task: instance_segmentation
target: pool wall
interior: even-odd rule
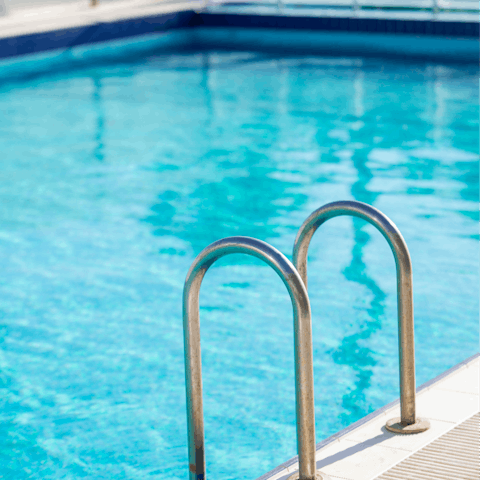
[[[145,17],[105,22],[101,21],[86,25],[0,38],[0,58],[4,58],[104,42],[149,34],[157,34],[177,30],[195,30],[195,42],[187,35],[182,43],[196,48],[261,49],[277,49],[304,53],[410,57],[468,63],[479,62],[479,24],[471,22],[447,22],[389,19],[365,19],[259,15],[243,14],[218,14],[189,10]],[[290,33],[285,37],[286,30]]]
[[[376,57],[393,58],[397,60],[406,59],[414,59],[430,61],[465,63],[477,63],[479,58],[479,44],[477,40],[469,38],[455,38],[427,35],[419,37],[413,34],[404,34],[400,35],[377,32],[371,33],[359,31],[353,32],[297,29],[275,29],[232,27],[201,27],[194,32],[195,43],[207,49],[217,49],[283,52],[287,54],[303,54],[322,55]]]
[[[91,44],[154,33],[166,32],[180,28],[188,28],[191,24],[196,12],[190,11],[168,13],[150,17],[129,19],[110,22],[99,22],[92,25],[88,25],[72,28],[67,28],[4,38],[0,38],[0,58],[36,53],[57,49],[71,48],[80,45]]]
[[[455,37],[469,37],[479,38],[479,23],[469,22],[447,21],[414,20],[375,18],[358,18],[326,17],[274,15],[266,15],[211,13],[200,12],[194,19],[195,23],[207,26],[268,28],[279,29],[291,29],[333,31],[382,33],[395,34],[428,35]]]

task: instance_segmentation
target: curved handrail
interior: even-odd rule
[[[307,292],[299,274],[288,259],[280,252],[265,242],[249,237],[229,237],[212,243],[199,254],[191,266],[186,278],[183,296],[183,311],[187,405],[189,448],[189,462],[190,480],[206,480],[206,472],[204,442],[204,424],[201,361],[199,308],[199,292],[204,275],[210,266],[222,256],[233,253],[245,253],[262,259],[276,271],[286,286],[292,301],[294,317],[295,372],[296,388],[297,445],[301,480],[312,480],[316,478],[315,445],[314,389],[313,384],[313,364],[310,305]]]
[[[410,255],[406,243],[396,225],[385,215],[377,209],[367,204],[356,201],[337,201],[323,206],[312,213],[301,226],[296,238],[293,251],[293,262],[307,287],[307,261],[308,249],[312,236],[321,225],[331,218],[343,215],[349,215],[362,218],[377,228],[386,239],[392,250],[395,259],[397,276],[397,297],[399,340],[400,379],[401,423],[402,427],[411,426],[423,421],[421,430],[415,429],[415,431],[422,431],[428,427],[428,421],[416,419],[415,388],[414,327],[412,268]],[[405,430],[405,433],[412,433],[412,428]],[[400,427],[393,430],[400,434]]]

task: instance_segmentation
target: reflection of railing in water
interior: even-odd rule
[[[93,104],[95,108],[97,116],[97,122],[95,132],[95,148],[93,154],[96,159],[100,161],[104,161],[104,145],[103,138],[104,134],[105,124],[104,114],[102,106],[102,86],[101,77],[94,75],[93,74],[92,79],[94,84],[93,97]]]
[[[311,239],[318,228],[329,219],[343,215],[349,215],[361,218],[375,226],[382,234],[389,244],[394,255],[397,271],[397,293],[399,344],[401,419],[393,419],[387,423],[387,428],[398,433],[411,433],[424,431],[430,426],[428,421],[416,417],[415,396],[414,324],[413,311],[413,292],[411,259],[405,242],[400,232],[390,219],[378,210],[364,203],[353,201],[340,201],[325,205],[312,213],[304,222],[297,235],[293,251],[293,262],[307,287],[307,261],[308,249]]]
[[[370,387],[374,368],[377,363],[375,359],[377,352],[367,347],[364,342],[381,329],[385,311],[385,303],[386,295],[369,274],[363,259],[364,249],[369,242],[370,236],[366,230],[368,224],[360,219],[353,217],[353,242],[351,263],[345,268],[343,272],[346,279],[363,286],[371,293],[372,297],[365,309],[363,319],[359,318],[361,326],[355,333],[345,336],[332,356],[336,364],[348,366],[355,374],[355,381],[354,386],[346,392],[342,398],[343,411],[341,416],[344,426],[348,425],[371,412],[370,408],[371,404],[365,400],[365,391]],[[352,166],[357,172],[357,178],[351,187],[351,194],[354,200],[363,202],[373,206],[380,193],[370,190],[367,186],[374,176],[368,164],[368,155],[369,149],[365,144],[365,148],[356,148],[352,153],[351,160]],[[361,121],[365,111],[365,80],[364,71],[356,72],[353,84],[352,113]],[[362,130],[366,126],[362,123],[358,130],[350,130],[351,140],[355,141],[354,134],[364,134]]]

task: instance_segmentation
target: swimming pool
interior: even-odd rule
[[[123,61],[96,61],[68,71],[56,70],[0,83],[0,141],[2,146],[0,219],[2,342],[0,361],[2,385],[0,475],[8,479],[175,479],[185,478],[187,466],[186,424],[181,306],[183,282],[192,260],[207,244],[227,235],[248,235],[267,241],[290,257],[296,232],[310,212],[331,200],[354,199],[377,206],[397,224],[409,247],[414,268],[417,386],[478,351],[478,67],[385,61],[362,58],[298,56],[270,52],[184,51],[126,56]],[[256,259],[232,256],[215,263],[202,284],[201,299],[204,399],[208,472],[211,478],[254,479],[296,453],[292,316],[288,294],[277,274]],[[380,233],[364,222],[341,217],[325,224],[310,246],[309,284],[313,321],[317,441],[398,397],[395,271],[392,253]]]

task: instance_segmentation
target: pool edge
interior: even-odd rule
[[[328,445],[351,433],[382,414],[386,411],[399,404],[400,400],[398,398],[364,417],[347,427],[320,442],[316,444],[316,450],[317,452]],[[455,372],[473,362],[480,357],[480,352],[478,352],[463,361],[448,369],[439,375],[417,387],[416,392],[417,394],[433,386]],[[298,456],[295,456],[268,472],[257,478],[256,480],[267,480],[288,468],[298,462]]]
[[[303,16],[221,14],[197,9],[189,2],[168,11],[144,12],[133,11],[122,12],[122,19],[110,15],[80,16],[78,21],[68,17],[55,19],[55,25],[50,24],[25,30],[11,27],[11,32],[0,36],[0,59],[4,59],[42,52],[111,41],[148,34],[160,33],[183,28],[192,31],[208,28],[219,33],[214,35],[216,44],[223,48],[233,46],[232,39],[221,33],[224,28],[242,30],[242,35],[237,37],[249,46],[258,44],[258,39],[254,32],[259,30],[268,31],[270,36],[276,32],[289,32],[293,43],[290,50],[317,50],[319,54],[335,50],[334,54],[357,55],[363,53],[372,56],[395,56],[459,62],[478,63],[479,55],[479,23],[467,22],[362,18],[307,17]],[[363,40],[357,45],[356,35],[364,38],[379,36],[390,38],[387,46],[384,42]],[[309,37],[314,33],[318,38],[314,44],[307,39],[295,38],[295,33]],[[277,43],[274,39],[270,42],[260,42],[261,48],[270,48]],[[338,41],[338,36],[350,34],[352,40]],[[210,46],[211,40],[203,38],[204,43],[200,47]]]

